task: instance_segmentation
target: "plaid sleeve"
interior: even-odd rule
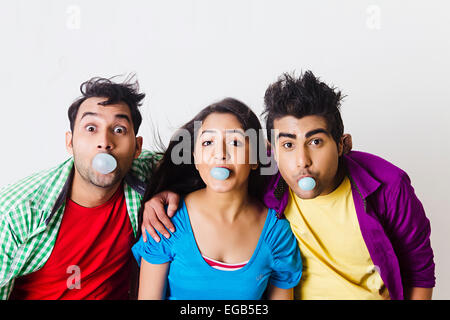
[[[73,159],[71,157],[63,163],[50,169],[39,172],[0,189],[0,299],[8,299],[13,287],[15,278],[27,273],[33,272],[43,265],[50,254],[59,229],[60,219],[52,219],[48,225],[45,219],[49,215],[73,167]],[[65,207],[61,206],[59,212]]]
[[[13,280],[12,274],[14,270],[14,259],[16,254],[18,250],[18,245],[13,231],[10,225],[6,219],[7,215],[3,214],[0,217],[0,299],[4,300],[8,299],[13,287]]]
[[[162,154],[154,152],[147,150],[143,150],[139,158],[134,160],[131,169],[135,176],[141,180],[147,182],[154,168],[162,157]]]

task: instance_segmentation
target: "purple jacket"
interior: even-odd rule
[[[420,287],[431,288],[435,286],[435,270],[434,257],[430,242],[431,227],[421,203],[415,194],[408,175],[402,170],[377,156],[362,152],[353,151],[344,156],[344,164],[351,182],[353,199],[362,235],[374,265],[379,268],[379,272],[389,292],[391,299],[398,300],[404,298],[403,287]],[[288,202],[289,196],[288,187],[279,173],[272,177],[264,197],[265,206],[275,209],[281,218]]]

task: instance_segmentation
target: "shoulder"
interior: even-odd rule
[[[146,181],[157,163],[161,160],[162,154],[144,149],[143,149],[141,153],[138,158],[133,161],[131,169],[132,174],[137,177],[142,181]]]
[[[27,239],[28,235],[45,223],[44,219],[53,207],[58,196],[60,195],[73,167],[73,157],[63,163],[53,168],[36,173],[4,188],[0,192],[0,221],[2,228],[0,238],[4,236],[8,232],[14,235],[15,242],[21,242]]]
[[[172,223],[173,223],[177,231],[175,232],[180,231],[184,233],[189,231],[190,222],[189,215],[184,198],[180,199],[180,200],[178,208],[172,219]]]
[[[51,197],[59,193],[62,189],[68,178],[73,166],[73,158],[70,158],[61,164],[52,168],[38,172],[0,189],[0,214],[2,215],[26,204],[41,210]]]
[[[285,242],[291,241],[295,239],[291,230],[290,225],[287,219],[280,219],[278,218],[275,210],[269,209],[267,214],[264,238],[266,243],[274,250]]]
[[[137,159],[135,159],[136,162],[140,162],[152,160],[150,161],[156,161],[160,160],[161,156],[161,154],[157,152],[154,152],[149,150],[143,149],[141,153]]]
[[[361,169],[365,170],[368,174],[380,182],[387,186],[394,186],[404,182],[409,182],[409,177],[406,172],[387,160],[373,154],[359,151],[350,151],[345,157],[347,168],[350,171]]]
[[[158,235],[163,242],[167,242],[167,244],[172,244],[176,241],[183,238],[186,234],[190,232],[190,223],[189,216],[184,199],[182,198],[179,203],[178,208],[172,217],[171,221],[175,228],[175,232],[168,231],[171,235],[170,239],[166,239],[160,232],[156,230]],[[165,206],[166,211],[168,206]]]

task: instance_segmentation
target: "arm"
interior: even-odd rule
[[[275,286],[271,284],[270,283],[268,289],[267,294],[267,298],[270,300],[293,300],[293,288],[287,289],[282,289]]]
[[[160,242],[160,238],[156,232],[155,229],[157,230],[167,238],[171,237],[170,234],[166,229],[167,227],[170,231],[175,232],[175,229],[169,218],[173,216],[177,209],[180,199],[179,195],[170,191],[164,191],[155,195],[155,196],[145,203],[144,207],[143,220],[141,228],[144,242],[147,241],[146,229],[149,234],[156,242]],[[164,204],[168,204],[167,214],[164,208]]]
[[[431,288],[411,287],[413,288],[405,288],[404,297],[407,300],[431,300],[432,296],[433,288],[432,288]]]
[[[14,274],[14,270],[12,270],[14,260],[21,257],[16,257],[17,249],[18,249],[17,242],[17,238],[13,232],[11,226],[6,220],[6,214],[1,216],[0,223],[0,300],[7,300],[9,297],[12,291],[14,283],[14,278],[11,278],[11,275]]]
[[[165,289],[167,277],[167,273],[169,265],[169,262],[161,264],[151,264],[147,262],[143,259],[141,259],[141,264],[139,285],[138,300],[161,300],[165,298]]]
[[[403,174],[397,184],[393,185],[388,195],[388,205],[386,231],[391,241],[399,262],[401,275],[404,288],[404,299],[431,296],[431,289],[435,284],[435,268],[433,251],[431,247],[430,239],[431,231],[430,223],[425,214],[424,208],[415,194],[409,178],[406,174]]]

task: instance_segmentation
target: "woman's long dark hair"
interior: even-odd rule
[[[206,107],[191,120],[179,129],[173,136],[158,165],[153,171],[149,180],[149,184],[143,199],[143,204],[159,192],[169,190],[184,196],[192,192],[207,187],[195,167],[193,155],[197,133],[195,130],[195,123],[199,121],[204,121],[209,114],[216,113],[233,114],[241,124],[245,132],[252,128],[256,133],[256,146],[251,145],[250,149],[257,147],[257,151],[252,153],[258,155],[256,162],[259,167],[255,170],[251,170],[249,177],[248,190],[249,194],[262,202],[263,192],[266,185],[265,178],[260,172],[262,166],[259,155],[266,153],[267,146],[259,119],[251,109],[243,103],[233,98],[227,98]],[[182,147],[177,155],[177,159],[189,159],[190,161],[175,164],[173,160],[173,152],[177,152],[176,146],[183,142],[182,139],[190,139],[190,145],[189,156],[183,154],[183,149]]]

